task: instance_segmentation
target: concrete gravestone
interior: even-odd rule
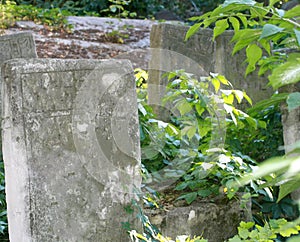
[[[34,39],[32,34],[28,32],[20,32],[22,33],[18,33],[9,35],[0,36],[0,82],[1,80],[1,65],[6,61],[15,58],[36,58],[37,56],[36,52]],[[1,101],[0,103],[0,115],[1,113]],[[0,90],[0,97],[1,95],[1,88]]]
[[[244,51],[241,51],[232,57],[231,53],[233,48],[233,44],[230,41],[233,35],[233,31],[226,31],[213,42],[213,30],[209,29],[201,29],[186,42],[184,40],[189,27],[185,26],[166,23],[156,25],[152,26],[150,38],[150,47],[156,49],[161,49],[180,54],[194,61],[199,66],[201,66],[206,73],[214,72],[224,75],[233,85],[235,89],[245,90],[254,103],[267,98],[273,94],[272,88],[267,88],[266,86],[268,81],[266,77],[258,77],[256,73],[248,75],[246,78],[244,77],[246,66],[244,63],[245,57]],[[152,66],[164,66],[167,58],[165,55],[163,59],[155,57],[150,62],[149,83],[155,85],[160,85],[164,86],[165,84],[161,77],[161,69],[156,69]],[[185,63],[177,63],[178,61],[170,59],[169,62],[171,62],[173,70],[178,69],[186,69],[187,73],[191,71],[191,68]],[[157,99],[156,94],[158,90],[149,90],[149,99],[150,103]],[[193,69],[192,73],[197,74]]]
[[[121,60],[96,61],[86,60],[26,59],[28,60],[12,60],[5,63],[2,68],[4,113],[3,130],[3,150],[5,166],[10,242],[31,241],[106,241],[129,241],[121,222],[135,223],[135,215],[126,213],[124,208],[136,197],[134,187],[140,187],[139,162],[140,153],[139,146],[138,122],[134,82],[130,62]]]
[[[20,33],[8,35],[0,36],[0,65],[5,61],[10,59],[17,58],[33,58],[37,57],[36,51],[35,49],[35,45],[32,34],[28,32],[22,32]]]

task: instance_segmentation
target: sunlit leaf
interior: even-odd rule
[[[284,63],[274,69],[271,76],[269,76],[270,84],[274,87],[272,88],[276,89],[282,86],[295,83],[299,81],[300,81],[300,54],[298,53],[292,53],[294,54],[290,54],[288,60]]]
[[[238,19],[234,17],[230,17],[229,20],[229,21],[232,25],[234,29],[235,33],[236,32],[240,29],[240,24]]]
[[[286,196],[297,189],[300,188],[300,180],[298,179],[293,179],[281,185],[280,188],[277,202],[278,202]]]
[[[255,70],[255,66],[259,59],[260,60],[262,56],[262,51],[260,47],[255,44],[251,44],[246,48],[246,52],[248,64],[245,75],[246,75]]]
[[[225,31],[229,26],[227,19],[221,19],[223,20],[219,20],[215,23],[215,27],[213,31],[214,33],[213,32],[213,37],[214,39]]]
[[[239,104],[240,103],[241,103],[244,96],[244,93],[242,91],[238,90],[233,90],[233,92]]]
[[[197,23],[195,24],[189,28],[189,29],[186,34],[185,38],[185,42],[186,41],[193,35],[197,32],[200,27],[201,27],[202,23]]]
[[[243,92],[243,95],[246,100],[247,100],[250,105],[252,105],[252,101],[250,97],[245,93],[247,92]]]
[[[219,90],[220,86],[220,81],[216,78],[212,78],[212,80],[211,80],[213,85],[215,89],[216,94]]]
[[[299,17],[300,9],[300,5],[298,5],[293,8],[285,12],[284,17],[287,18]]]

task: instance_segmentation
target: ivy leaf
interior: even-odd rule
[[[214,31],[213,38],[214,39],[225,31],[229,26],[227,19],[221,19],[223,20],[218,20],[215,25]]]
[[[202,23],[197,23],[195,24],[189,28],[189,29],[186,34],[185,38],[185,42],[186,41],[193,35],[197,32],[200,27],[201,27]]]
[[[277,89],[282,86],[295,83],[299,81],[300,81],[300,54],[298,53],[292,53],[294,54],[290,54],[288,60],[284,63],[275,68],[269,78],[270,82],[268,83],[273,86],[274,89]]]
[[[290,94],[289,95],[287,99],[288,109],[290,111],[294,109],[299,107],[300,105],[300,94],[299,92],[295,92]]]
[[[265,24],[262,31],[260,38],[261,39],[268,37],[281,32],[285,28],[281,28],[275,25],[271,24]]]
[[[296,36],[299,47],[300,45],[300,31],[295,29],[294,28],[294,32]]]
[[[246,75],[255,70],[255,66],[259,59],[260,60],[262,56],[262,51],[260,47],[255,44],[250,44],[246,49],[247,60],[249,64],[248,64],[245,75]]]
[[[239,236],[243,239],[247,239],[249,237],[250,233],[248,229],[240,227],[238,227],[238,232]]]
[[[282,235],[284,237],[292,237],[290,236],[294,234],[295,235],[299,234],[298,230],[296,229],[298,228],[292,227],[285,229],[281,231],[280,230],[280,235]]]

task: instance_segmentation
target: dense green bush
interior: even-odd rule
[[[0,18],[1,16],[0,28],[6,28],[14,25],[16,21],[21,20],[31,20],[39,24],[45,24],[53,28],[59,29],[66,28],[70,27],[65,17],[72,14],[66,10],[61,10],[60,8],[56,8],[46,9],[35,7],[31,5],[18,5],[13,1],[5,1],[5,4],[0,4]]]
[[[28,5],[32,5],[37,7],[46,9],[55,8],[59,8],[63,10],[67,10],[77,15],[85,15],[88,13],[96,13],[100,15],[109,15],[113,13],[104,10],[109,9],[111,5],[116,5],[125,7],[125,9],[132,13],[137,13],[137,18],[146,18],[153,17],[155,13],[163,9],[167,9],[173,12],[178,15],[184,19],[189,16],[193,13],[197,13],[204,12],[211,10],[224,1],[225,0],[211,0],[207,1],[203,0],[177,0],[173,1],[161,0],[134,0],[130,1],[120,0],[113,1],[109,0],[82,0],[78,1],[64,0],[54,0],[50,1],[32,0],[16,0],[15,2],[18,4]]]

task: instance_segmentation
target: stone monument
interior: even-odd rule
[[[139,158],[140,156],[137,109],[135,91],[135,85],[130,62],[122,60],[97,60],[16,59],[5,62],[2,67],[4,116],[3,127],[3,151],[5,167],[7,204],[10,242],[83,241],[99,241],[103,242],[128,241],[127,231],[122,228],[122,222],[137,227],[135,215],[126,213],[124,208],[130,205],[132,199],[136,198],[135,188],[139,188],[141,183]]]

